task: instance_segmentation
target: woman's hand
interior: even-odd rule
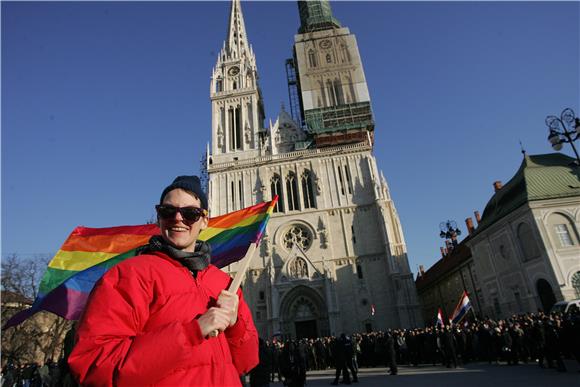
[[[222,290],[218,298],[217,302],[217,306],[227,312],[229,317],[229,326],[233,326],[237,321],[239,298],[237,294],[230,292],[226,290]]]
[[[218,307],[211,307],[208,311],[199,317],[197,321],[198,321],[203,337],[207,337],[209,335],[216,336],[216,334],[211,334],[214,332],[224,331],[228,327],[230,323],[230,313],[226,309]]]

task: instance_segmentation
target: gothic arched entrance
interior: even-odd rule
[[[545,313],[549,313],[552,307],[556,302],[556,298],[554,294],[553,290],[549,282],[544,279],[539,279],[536,284],[537,292],[540,299],[543,310]]]
[[[326,305],[324,301],[317,291],[309,287],[301,285],[294,288],[285,294],[281,303],[280,314],[281,319],[280,324],[283,336],[294,338],[314,338],[323,335],[328,335],[329,329],[329,325]]]

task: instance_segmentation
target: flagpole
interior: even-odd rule
[[[470,309],[472,311],[475,321],[478,321],[477,315],[475,313],[473,305],[472,305]]]
[[[257,243],[252,243],[248,249],[241,263],[242,265],[234,277],[234,278],[228,289],[231,292],[236,293],[240,286],[244,278],[257,247]]]
[[[258,242],[251,244],[248,249],[244,257],[240,262],[241,266],[240,270],[237,271],[228,289],[229,292],[236,293],[238,290],[244,278],[257,247]],[[219,333],[219,330],[214,330],[208,335],[211,337],[217,337]]]

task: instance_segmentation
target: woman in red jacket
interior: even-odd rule
[[[201,231],[207,227],[207,199],[196,176],[180,176],[163,191],[157,210],[161,236],[152,237],[142,254],[116,265],[104,275],[94,288],[78,328],[76,345],[69,359],[70,368],[83,386],[135,386],[156,385],[161,386],[240,385],[240,375],[249,371],[258,363],[258,336],[248,307],[239,290],[236,294],[226,291],[231,279],[228,275],[210,264],[209,245],[196,239]],[[223,333],[211,338],[210,333],[216,330]]]

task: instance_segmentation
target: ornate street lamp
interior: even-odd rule
[[[569,108],[565,108],[562,112],[560,117],[554,116],[547,116],[545,122],[549,129],[548,141],[552,144],[552,148],[556,151],[562,150],[562,143],[570,143],[571,146],[576,156],[576,164],[580,166],[580,157],[573,142],[580,138],[580,118],[576,117],[574,111]]]
[[[440,230],[440,237],[446,239],[446,243],[449,240],[451,241],[451,244],[445,243],[449,246],[455,246],[458,244],[457,240],[457,236],[461,235],[461,230],[457,226],[456,222],[452,220],[448,220],[445,222],[441,222],[439,226]]]

